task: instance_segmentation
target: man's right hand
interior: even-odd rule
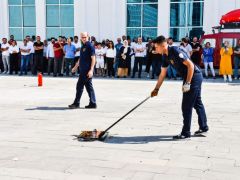
[[[76,66],[72,68],[72,73],[75,73],[77,71],[77,67]]]
[[[158,95],[158,93],[159,89],[155,88],[151,93],[151,97],[154,97]]]

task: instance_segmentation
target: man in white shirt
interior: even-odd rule
[[[146,47],[147,46],[142,43],[142,39],[140,36],[138,39],[138,44],[137,42],[134,46],[135,58],[133,72],[132,78],[135,78],[135,74],[137,71],[138,69],[138,78],[141,78],[142,66],[144,61],[144,57],[146,53],[145,54]]]
[[[192,55],[193,52],[192,47],[189,43],[187,39],[188,38],[182,38],[182,43],[184,44],[184,48],[189,58],[190,59]]]
[[[53,46],[55,43],[55,37],[54,39],[52,36],[51,41],[48,46],[47,48],[46,57],[47,61],[48,59],[48,70],[47,68],[48,75],[50,75],[52,71],[53,72],[52,68],[53,70],[54,58],[54,50]]]
[[[81,44],[79,40],[78,36],[74,36],[74,41],[71,43],[75,46],[76,50],[74,61],[74,65],[77,63],[80,57],[80,54]]]
[[[33,44],[33,40],[29,37],[31,36],[26,36],[28,46],[31,47],[30,56],[29,58],[31,69],[32,74],[34,74],[34,58],[33,60],[34,56],[34,52],[35,53]]]
[[[6,74],[7,72],[9,75],[10,71],[10,60],[9,47],[10,47],[8,43],[7,42],[7,38],[2,38],[1,50],[2,52],[2,59],[4,67],[4,72],[2,72]]]
[[[96,50],[95,48],[96,58],[96,66],[97,74],[95,75],[100,76],[104,76],[104,54],[105,52],[103,48],[102,47],[101,43],[98,43],[97,46]]]
[[[23,42],[23,43],[20,47],[21,57],[21,61],[20,74],[19,74],[20,76],[23,75],[23,70],[25,73],[26,76],[27,74],[28,68],[30,57],[31,47],[28,45],[27,40],[28,39],[24,39]]]

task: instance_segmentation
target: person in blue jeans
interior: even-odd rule
[[[182,50],[178,47],[169,47],[166,38],[163,36],[159,36],[154,40],[156,52],[164,55],[163,60],[161,73],[155,88],[151,93],[151,97],[157,96],[160,88],[166,76],[167,72],[167,67],[170,65],[175,67],[178,73],[182,76],[183,80],[182,91],[183,92],[182,105],[183,125],[182,130],[180,134],[172,137],[174,140],[189,138],[191,137],[191,126],[192,112],[193,108],[196,110],[198,117],[199,130],[194,133],[197,135],[199,135],[208,131],[209,129],[207,123],[207,118],[204,106],[201,99],[201,89],[203,78],[201,71],[190,59],[188,55]]]
[[[236,81],[239,77],[240,80],[239,74],[239,70],[240,58],[240,39],[238,39],[238,41],[237,45],[234,49],[234,78]]]
[[[28,43],[27,39],[25,39],[23,40],[23,44],[24,45],[20,46],[21,57],[21,61],[20,74],[18,75],[23,75],[23,70],[25,73],[25,75],[27,75],[28,67],[30,59],[31,48],[32,47],[28,45]]]
[[[66,76],[69,76],[69,70],[70,72],[69,68],[70,70],[69,66],[71,66],[71,70],[74,66],[74,60],[76,51],[76,47],[72,44],[72,38],[69,37],[67,40],[67,44],[64,46],[63,50],[65,55],[66,65]],[[73,73],[72,74],[73,76]]]

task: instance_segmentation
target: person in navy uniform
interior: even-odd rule
[[[181,132],[179,135],[173,136],[173,139],[181,139],[190,138],[191,136],[190,128],[191,126],[192,112],[193,108],[196,110],[198,117],[199,130],[194,133],[197,135],[199,135],[208,131],[207,119],[204,106],[201,99],[201,88],[203,77],[201,72],[199,68],[192,62],[188,56],[184,51],[177,47],[169,47],[166,38],[163,36],[159,36],[154,40],[155,46],[157,53],[164,55],[161,73],[155,88],[151,93],[151,97],[157,96],[159,89],[161,86],[167,73],[167,68],[169,65],[174,67],[183,78],[183,84],[182,88],[183,94],[182,105],[183,123],[183,127]]]
[[[81,35],[82,46],[80,52],[80,57],[78,61],[72,70],[72,73],[75,73],[78,69],[79,68],[80,73],[76,89],[76,96],[74,101],[73,104],[69,105],[69,108],[79,108],[80,102],[81,97],[85,86],[86,89],[90,99],[89,105],[84,107],[87,108],[97,108],[96,99],[94,90],[92,82],[93,73],[95,64],[96,62],[95,49],[91,43],[89,41],[89,37],[87,32],[82,32]]]

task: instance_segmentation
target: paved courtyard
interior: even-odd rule
[[[210,130],[206,137],[192,137],[191,140],[173,141],[170,137],[179,133],[182,125],[181,108],[181,82],[167,81],[163,86],[157,98],[150,99],[110,131],[110,137],[104,142],[80,142],[72,135],[78,135],[81,130],[103,130],[142,100],[147,97],[154,86],[156,81],[108,80],[94,80],[98,103],[98,110],[87,110],[83,109],[71,110],[65,108],[72,102],[75,94],[75,86],[77,79],[63,78],[56,79],[52,78],[44,78],[44,86],[40,88],[36,86],[37,77],[18,77],[0,76],[0,180],[128,180],[238,180],[240,175],[240,84],[232,84],[204,82],[203,87],[203,100],[206,106]],[[194,111],[192,126],[192,132],[198,129],[196,115]],[[88,104],[88,98],[85,92],[81,103],[82,107]]]

